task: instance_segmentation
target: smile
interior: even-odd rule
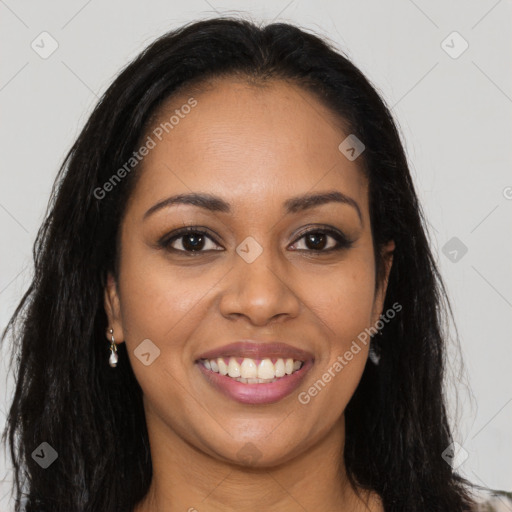
[[[260,361],[245,358],[240,362],[231,357],[228,362],[222,358],[207,360],[198,360],[196,365],[208,384],[225,396],[240,403],[253,405],[270,404],[278,402],[292,393],[300,386],[308,371],[312,368],[314,361],[310,359],[306,361],[293,361],[291,373],[287,373],[286,369],[290,370],[290,360],[277,359],[274,363],[271,359],[264,359]],[[262,375],[266,378],[252,377],[245,377],[241,375],[253,374],[257,367],[257,375]],[[236,374],[238,367],[240,374],[237,378],[229,375],[230,366],[232,375]],[[275,376],[281,374],[284,365],[284,376]],[[228,372],[223,374],[220,368]],[[207,368],[208,363],[211,369]]]

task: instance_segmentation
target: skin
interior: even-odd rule
[[[134,373],[143,390],[154,475],[149,492],[135,512],[192,511],[343,511],[384,510],[377,495],[361,492],[359,498],[346,480],[342,456],[345,437],[344,410],[359,383],[368,355],[368,344],[305,406],[296,397],[323,376],[363,330],[375,324],[382,310],[394,246],[392,241],[382,251],[386,261],[386,278],[376,294],[373,243],[371,238],[367,182],[360,169],[358,160],[350,161],[337,149],[346,136],[339,119],[310,93],[282,80],[256,85],[226,77],[193,95],[198,103],[145,158],[121,226],[119,280],[110,277],[105,293],[105,306],[117,344],[125,341]],[[239,404],[211,387],[194,362],[206,350],[242,339],[262,341],[279,340],[313,352],[316,361],[298,390],[277,403],[262,405]],[[231,205],[231,213],[209,211],[193,205],[171,205],[144,218],[145,211],[171,195],[203,191],[218,196]],[[293,196],[337,190],[358,202],[363,222],[351,205],[333,202],[287,215],[282,203]],[[353,247],[316,254],[301,233],[317,224],[330,226],[354,240]],[[172,244],[176,251],[159,247],[158,240],[185,225],[205,227],[212,235],[200,253],[177,252],[188,239],[176,239]],[[235,248],[250,235],[264,248],[262,254],[250,265],[236,253]],[[149,366],[142,365],[133,352],[144,339],[151,339],[161,353]],[[165,120],[191,96],[183,93],[165,105],[157,122]],[[240,459],[250,442],[259,454],[250,461]],[[326,249],[337,243],[328,235]]]

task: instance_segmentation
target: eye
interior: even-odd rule
[[[159,243],[160,246],[172,251],[193,253],[204,252],[214,250],[223,250],[206,231],[193,227],[186,228],[173,233],[169,236],[164,237]]]
[[[163,237],[158,243],[162,247],[171,251],[191,254],[212,251],[217,251],[224,250],[207,231],[196,227],[188,227],[172,233]],[[331,228],[316,228],[303,232],[290,248],[292,250],[325,253],[348,248],[352,246],[353,242],[346,237],[340,232]]]
[[[302,233],[300,237],[296,241],[290,248],[293,250],[309,251],[314,252],[327,252],[349,248],[353,245],[353,241],[350,240],[337,230],[324,228],[315,228]]]

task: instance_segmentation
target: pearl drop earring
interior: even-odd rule
[[[114,339],[113,330],[114,329],[110,328],[109,332],[111,336],[111,342],[110,347],[111,353],[109,359],[109,365],[112,367],[116,367],[118,361],[117,346]]]

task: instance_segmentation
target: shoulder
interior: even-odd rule
[[[475,497],[475,506],[472,511],[477,512],[512,512],[512,492],[508,492],[489,489],[480,489]]]

